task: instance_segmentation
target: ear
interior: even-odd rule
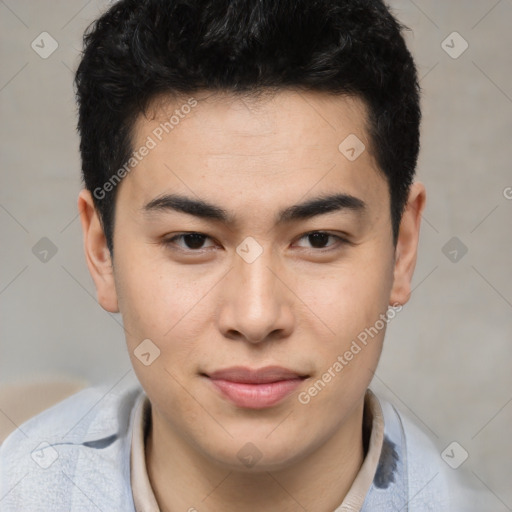
[[[102,226],[91,195],[89,190],[84,189],[80,191],[78,198],[78,208],[80,216],[83,233],[84,248],[87,265],[95,284],[99,304],[107,311],[114,313],[119,312],[113,269],[111,258]]]
[[[421,219],[421,215],[424,209],[426,201],[426,193],[424,184],[416,182],[411,185],[407,203],[401,220],[395,255],[394,278],[390,299],[390,305],[404,304],[409,300],[411,293],[411,284],[417,258],[417,250],[419,238]]]

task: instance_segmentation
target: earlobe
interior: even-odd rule
[[[419,182],[415,182],[411,186],[406,207],[402,216],[395,254],[394,277],[393,285],[390,297],[390,305],[404,304],[409,300],[411,293],[411,283],[416,263],[421,221],[421,216],[425,206],[426,200],[426,193],[424,185]]]
[[[107,311],[114,313],[119,312],[113,269],[113,264],[99,216],[94,204],[90,191],[84,189],[80,191],[78,198],[78,208],[80,216],[83,234],[84,249],[87,266],[95,284],[99,304]]]

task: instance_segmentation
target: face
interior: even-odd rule
[[[388,186],[371,153],[364,104],[357,99],[284,91],[258,102],[219,94],[196,94],[193,108],[184,108],[188,100],[155,104],[154,116],[140,117],[135,127],[134,148],[150,147],[118,186],[115,219],[113,272],[109,273],[108,255],[88,192],[81,193],[83,205],[91,208],[82,215],[88,263],[97,286],[99,301],[106,310],[122,312],[130,357],[135,371],[151,402],[157,429],[183,441],[200,454],[224,466],[244,469],[239,450],[251,442],[262,455],[261,468],[280,468],[310,454],[350,423],[361,403],[381,353],[388,305],[405,301],[414,262],[420,202],[405,214],[404,227],[397,249],[393,246]],[[236,370],[225,376],[214,373],[231,368],[260,369],[271,366],[282,367],[264,374],[259,383],[247,382],[248,373]],[[171,128],[161,129],[177,109],[179,113]],[[363,142],[366,149],[354,159]]]

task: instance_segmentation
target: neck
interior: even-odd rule
[[[187,511],[210,512],[221,510],[227,512],[243,510],[248,512],[271,511],[288,512],[300,510],[313,510],[321,512],[331,512],[339,506],[348,492],[363,462],[364,454],[362,429],[364,400],[360,402],[353,412],[331,437],[319,445],[311,448],[308,454],[277,470],[267,467],[254,466],[250,471],[245,471],[224,467],[199,451],[167,425],[152,406],[151,425],[146,442],[146,464],[149,478],[157,501],[162,511],[169,512]]]

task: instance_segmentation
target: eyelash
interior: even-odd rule
[[[177,250],[183,252],[201,254],[205,253],[209,249],[186,249],[176,246],[175,241],[189,235],[198,235],[209,239],[213,239],[205,234],[198,232],[185,232],[162,241],[163,246],[173,250]],[[313,248],[309,249],[310,251],[323,253],[331,251],[346,245],[353,245],[350,241],[343,237],[324,231],[312,231],[300,236],[299,241],[314,234],[322,234],[337,239],[337,243],[330,247],[317,249]]]

